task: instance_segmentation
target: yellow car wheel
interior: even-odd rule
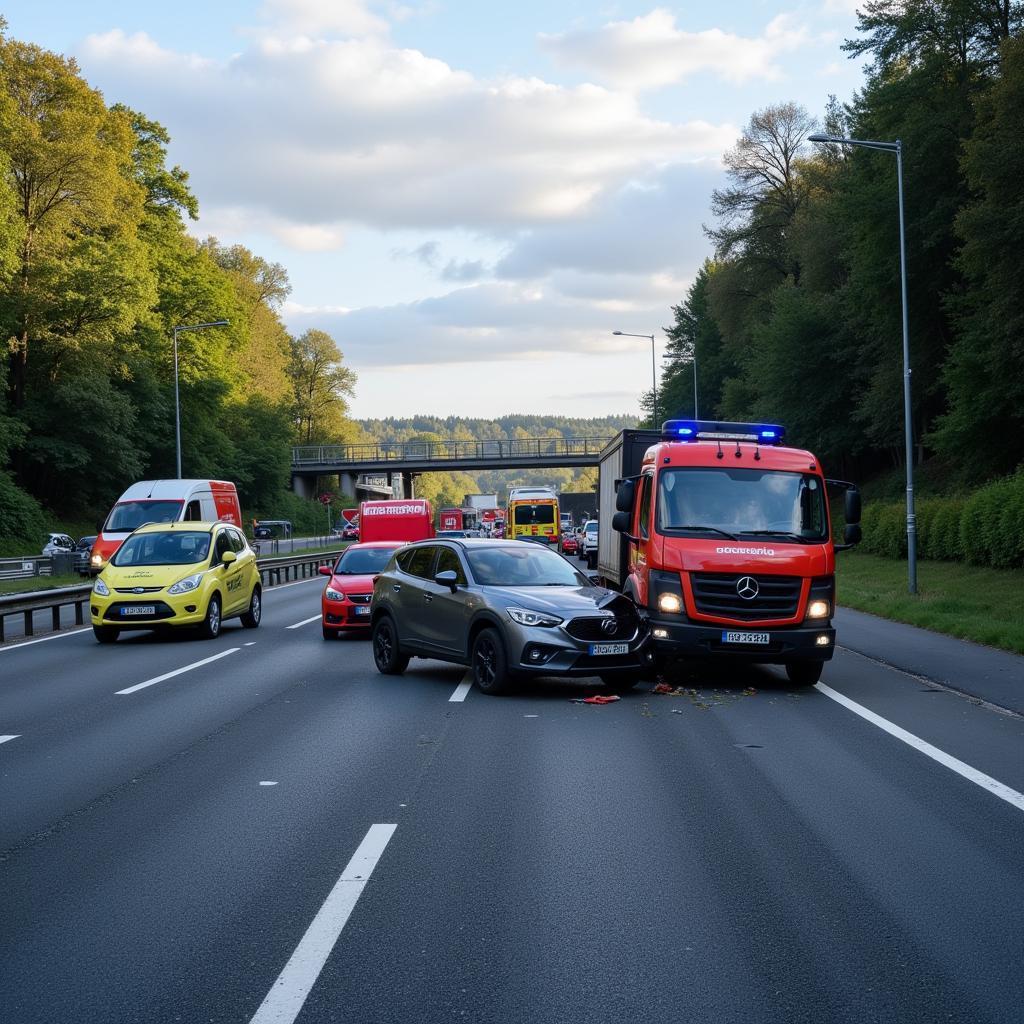
[[[260,624],[262,612],[261,593],[261,589],[258,585],[254,587],[249,604],[248,611],[242,614],[240,618],[243,626],[246,628],[257,628]]]
[[[221,613],[221,603],[219,595],[215,593],[211,596],[204,621],[200,627],[200,634],[206,639],[216,639],[220,632],[222,620]]]

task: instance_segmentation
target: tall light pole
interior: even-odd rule
[[[691,360],[693,369],[694,408],[694,419],[699,419],[698,402],[697,373],[696,342],[696,338],[694,340]],[[671,353],[666,353],[663,358],[670,361],[674,361],[680,357]]]
[[[230,323],[227,319],[188,325],[181,325],[172,327],[173,341],[175,401],[175,426],[177,479],[182,479],[179,384],[178,363],[178,334],[182,332],[199,330],[207,328],[225,326]]]
[[[655,343],[655,335],[635,334],[615,330],[611,333],[615,336],[621,336],[641,338],[649,338],[652,345],[652,388],[653,400],[652,413],[654,429],[659,429],[658,424],[657,399],[656,366]]]
[[[895,153],[897,166],[902,317],[903,374],[906,479],[906,532],[908,547],[908,593],[917,594],[916,520],[913,487],[913,453],[910,358],[909,342],[903,182],[902,145],[900,138],[890,142],[853,139],[821,134],[808,135],[808,140],[815,143],[829,143],[849,145]]]

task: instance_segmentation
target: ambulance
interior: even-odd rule
[[[144,524],[186,521],[205,522],[226,522],[242,528],[240,505],[235,484],[229,481],[184,479],[165,479],[136,482],[126,490],[112,508],[91,549],[89,567],[92,575],[98,574],[129,535]]]

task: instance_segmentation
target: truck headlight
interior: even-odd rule
[[[677,614],[682,611],[682,600],[678,594],[667,592],[662,592],[658,594],[657,603],[657,607],[659,611],[667,613]]]
[[[173,595],[179,595],[191,592],[197,589],[201,583],[204,573],[200,572],[184,578],[180,580],[167,589],[168,594]]]
[[[806,617],[812,619],[817,619],[828,618],[830,613],[830,603],[825,600],[817,599],[811,601],[808,606]]]
[[[100,596],[109,596],[110,592],[105,582],[100,578],[98,576],[94,583],[94,587],[93,588],[95,593]]]
[[[562,619],[556,616],[528,609],[516,607],[510,607],[506,609],[510,618],[521,625],[530,626],[553,627],[561,624]]]

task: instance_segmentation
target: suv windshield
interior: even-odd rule
[[[143,500],[120,503],[113,508],[103,528],[104,532],[113,533],[121,532],[129,533],[148,523],[174,522],[180,517],[182,502],[175,500]]]
[[[548,549],[532,544],[524,544],[520,547],[480,547],[467,551],[466,556],[474,577],[479,584],[487,586],[589,586],[589,580],[577,571],[564,559]]]
[[[823,486],[820,478],[812,474],[722,467],[718,468],[683,468],[662,470],[658,482],[657,529],[660,533],[692,532],[732,538],[761,536],[786,540],[796,543],[820,543],[829,539]]]
[[[360,549],[349,549],[341,555],[333,570],[336,575],[369,575],[381,573],[396,549],[397,548],[364,548]]]
[[[206,560],[209,551],[211,534],[207,532],[166,532],[139,534],[131,537],[120,547],[111,560],[114,565],[121,567],[159,565],[188,565]]]

